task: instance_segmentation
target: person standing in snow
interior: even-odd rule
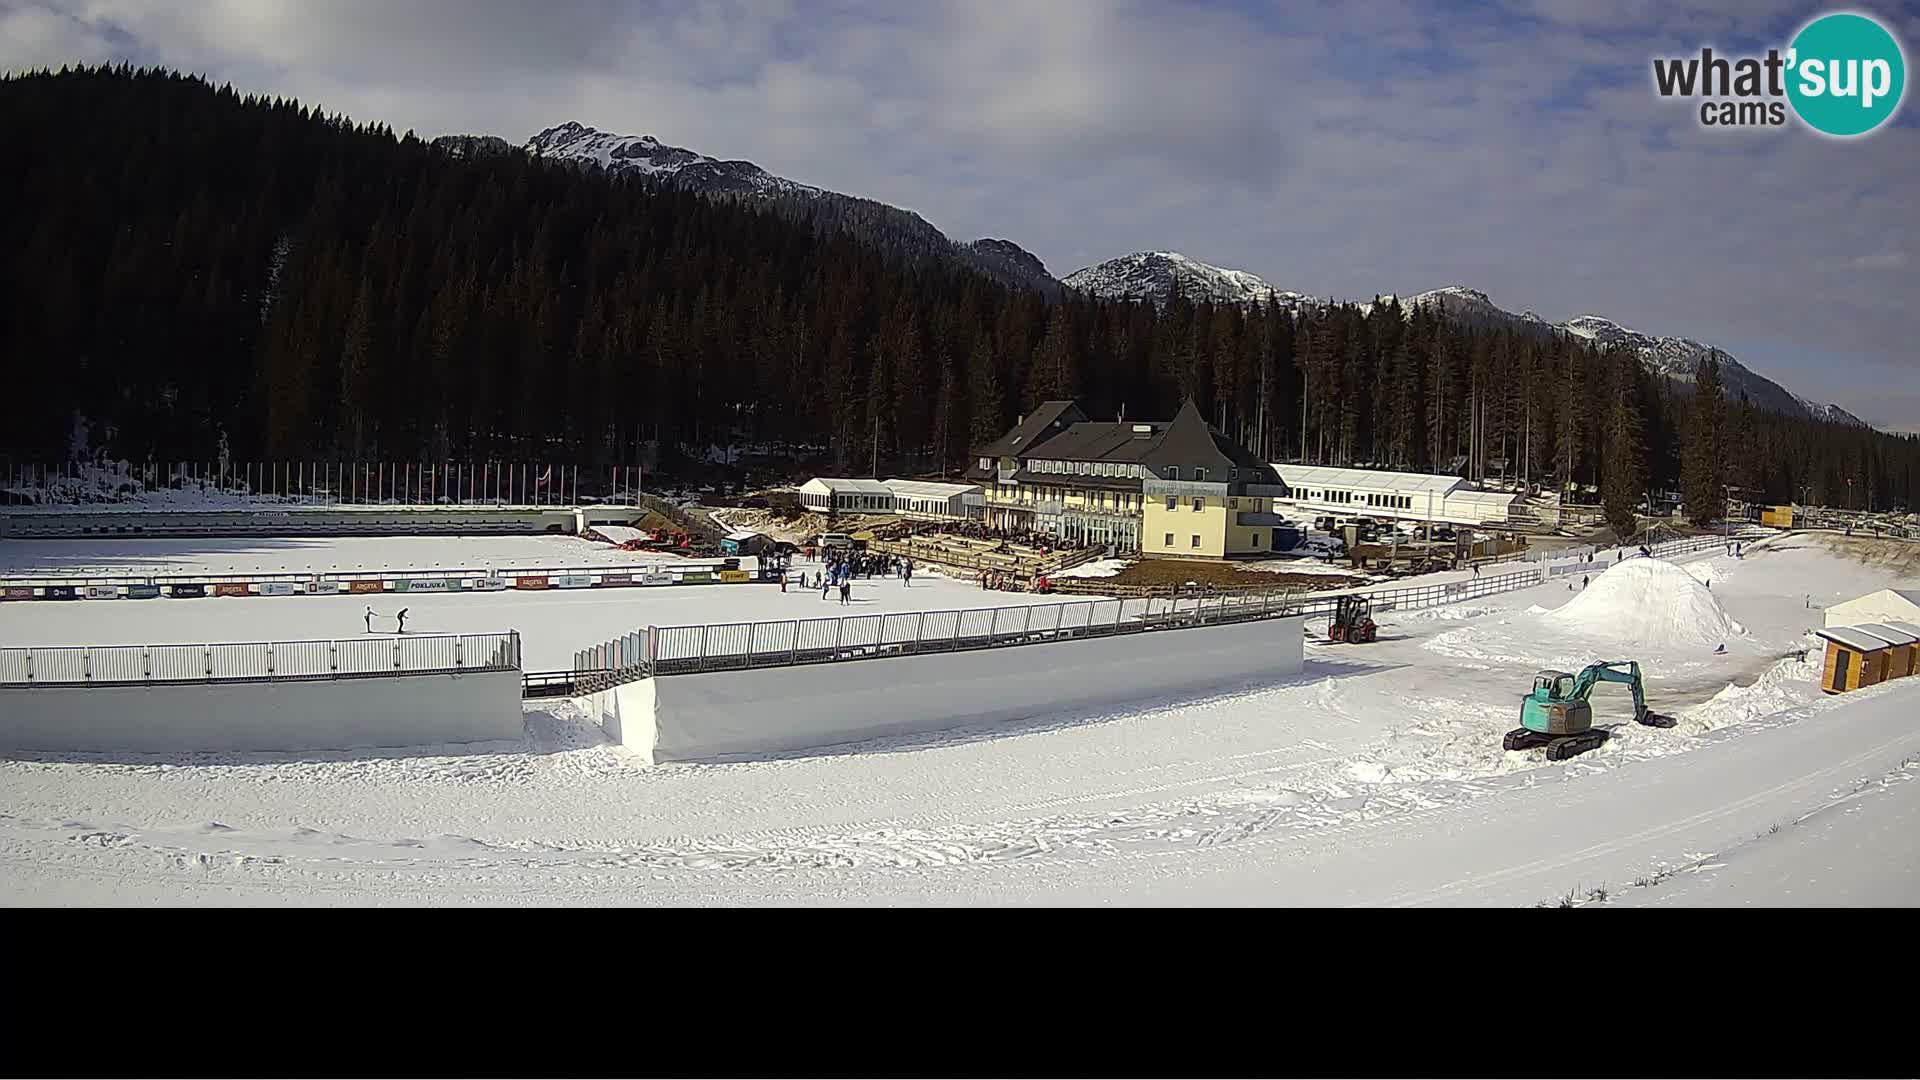
[[[903,582],[906,587],[910,587],[913,574],[913,563],[911,559],[907,559],[903,565]]]
[[[404,626],[407,615],[408,609],[402,607],[397,614],[398,633],[404,634],[405,630]]]
[[[1583,592],[1587,587],[1589,583],[1589,577],[1583,574],[1582,587]]]
[[[371,621],[375,614],[372,608],[368,606],[365,612],[366,633],[371,633]]]
[[[843,577],[840,583],[840,601],[843,606],[850,604],[851,582],[849,578]]]
[[[831,571],[821,573],[821,599],[828,599],[828,591],[831,587],[833,575]]]

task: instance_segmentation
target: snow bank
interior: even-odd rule
[[[1112,558],[1096,560],[1063,570],[1052,576],[1056,578],[1100,578],[1116,576],[1132,563],[1131,559]]]
[[[1651,646],[1682,645],[1714,645],[1745,633],[1744,628],[1731,618],[1708,588],[1686,570],[1662,560],[1642,558],[1619,563],[1593,579],[1590,585],[1562,607],[1541,617],[1543,622],[1571,631],[1624,643]]]

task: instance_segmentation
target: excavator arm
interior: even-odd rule
[[[1569,700],[1587,701],[1595,685],[1601,682],[1628,684],[1631,690],[1634,704],[1634,721],[1647,724],[1650,714],[1646,701],[1643,677],[1637,661],[1613,661],[1590,664],[1575,677]]]

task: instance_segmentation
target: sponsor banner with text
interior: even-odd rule
[[[348,592],[353,593],[379,593],[384,591],[384,582],[377,580],[356,580],[348,582]]]
[[[523,576],[514,578],[514,587],[519,590],[543,590],[548,588],[549,582],[547,576]]]
[[[472,588],[477,591],[501,591],[507,589],[509,583],[505,578],[497,577],[486,577],[473,580]]]
[[[591,586],[592,582],[591,575],[560,575],[553,578],[553,584],[559,588],[583,588]]]
[[[171,586],[169,593],[171,597],[178,598],[198,598],[207,596],[206,586],[202,584],[179,584]]]
[[[129,585],[126,591],[126,597],[137,599],[156,598],[161,595],[161,588],[156,585]]]
[[[87,599],[111,599],[118,598],[119,594],[117,587],[96,585],[86,587],[85,594]]]
[[[288,582],[264,582],[259,584],[258,589],[259,594],[265,596],[285,596],[296,595],[296,583]]]
[[[214,588],[214,595],[221,597],[246,596],[250,594],[249,583],[217,583]]]

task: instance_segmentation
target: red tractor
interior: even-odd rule
[[[1336,612],[1330,620],[1327,632],[1328,641],[1338,643],[1371,643],[1377,639],[1377,625],[1371,617],[1369,598],[1358,595],[1346,595],[1338,598]]]

